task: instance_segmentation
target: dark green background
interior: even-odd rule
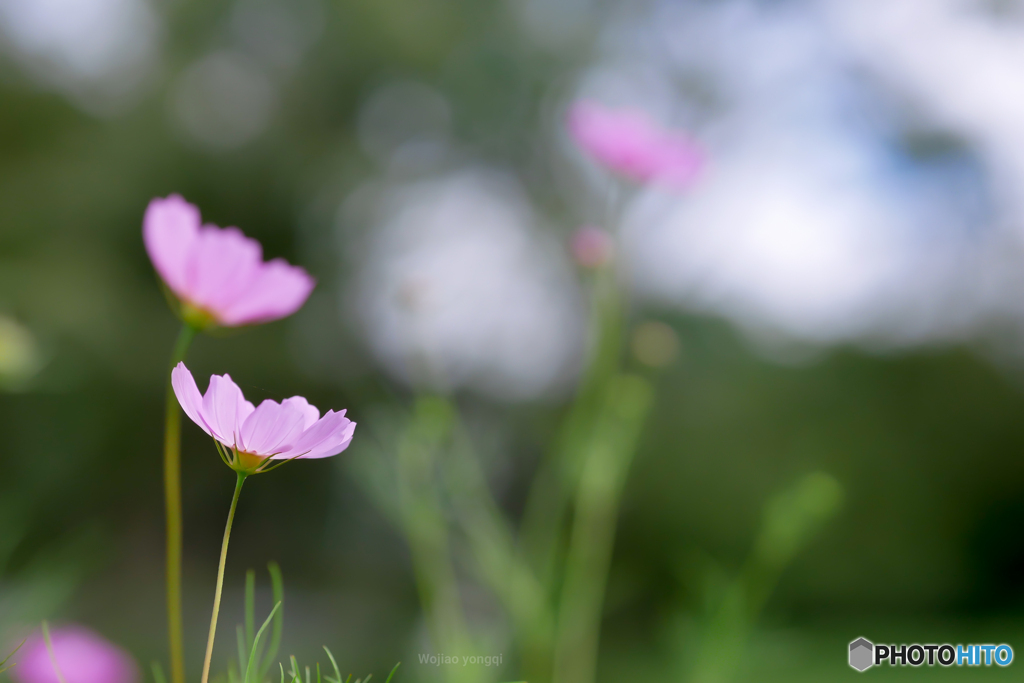
[[[290,319],[221,338],[199,337],[188,359],[197,377],[229,371],[252,400],[301,394],[322,408],[346,408],[362,426],[349,452],[331,460],[295,464],[246,485],[229,560],[224,621],[238,621],[243,570],[278,560],[287,586],[285,651],[313,660],[327,643],[348,671],[384,673],[398,659],[406,661],[399,680],[428,680],[431,672],[413,663],[425,642],[405,544],[352,478],[348,463],[374,454],[373,412],[410,398],[382,375],[359,344],[355,321],[340,319],[346,243],[335,234],[335,211],[348,192],[379,171],[354,141],[358,107],[377,85],[396,79],[421,80],[440,90],[453,106],[455,139],[477,159],[514,171],[566,236],[578,220],[550,180],[548,99],[564,96],[570,79],[593,47],[586,42],[543,50],[517,31],[503,3],[447,0],[335,0],[327,5],[325,32],[282,93],[282,105],[267,135],[237,151],[209,153],[181,136],[168,116],[168,87],[177,71],[221,41],[228,2],[169,3],[163,66],[136,107],[110,118],[95,118],[37,87],[10,58],[0,64],[0,310],[35,334],[48,363],[26,386],[0,395],[0,538],[20,539],[0,579],[0,626],[13,638],[17,624],[42,618],[84,621],[133,651],[143,663],[163,656],[161,444],[165,365],[177,330],[141,244],[141,216],[150,198],[180,191],[214,223],[236,225],[262,242],[267,253],[305,266],[320,282],[305,309]],[[984,348],[941,347],[885,355],[838,348],[789,365],[765,359],[723,322],[638,306],[633,314],[673,324],[683,342],[680,360],[659,379],[658,399],[624,502],[607,608],[602,680],[682,680],[674,666],[699,596],[686,576],[692,557],[707,555],[728,571],[741,565],[767,497],[811,470],[831,472],[846,488],[845,507],[789,569],[769,606],[744,669],[750,680],[821,680],[846,674],[845,644],[861,634],[878,642],[1019,642],[1024,604],[1024,551],[1018,539],[1024,518],[1024,399],[1018,370],[993,364]],[[196,668],[203,643],[223,519],[234,480],[203,433],[185,422],[183,442],[188,642],[191,668]],[[564,407],[556,402],[504,407],[467,395],[458,398],[475,426],[503,445],[493,462],[510,515],[518,512],[528,478]],[[952,679],[965,671],[903,672]]]

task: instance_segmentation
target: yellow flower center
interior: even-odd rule
[[[261,456],[243,451],[236,451],[236,458],[237,468],[241,471],[248,473],[253,473],[266,460],[265,456]]]

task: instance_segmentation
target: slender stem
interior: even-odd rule
[[[247,475],[239,472],[227,519],[222,545],[219,563],[212,616],[202,674],[202,683],[208,683],[209,673],[222,593],[222,587],[231,528],[242,486]]]
[[[806,476],[795,485],[772,497],[765,506],[760,531],[740,573],[730,584],[709,615],[690,680],[696,683],[710,683],[732,680],[741,661],[744,649],[757,619],[774,591],[783,573],[806,543],[810,541],[823,523],[838,511],[842,498],[842,488],[835,479],[824,473],[815,473]]]
[[[182,527],[180,452],[180,411],[171,385],[169,369],[167,379],[165,416],[164,469],[166,520],[166,582],[171,679],[171,683],[185,683],[181,586],[182,580]],[[171,358],[170,367],[171,371],[183,359],[198,329],[185,322],[178,336]]]
[[[595,679],[603,602],[613,547],[620,499],[643,423],[652,402],[652,388],[647,380],[634,375],[618,375],[609,385],[604,408],[586,455],[575,498],[574,519],[566,561],[564,581],[559,608],[555,658],[555,683],[592,683]]]
[[[614,269],[607,269],[596,274],[593,282],[591,337],[594,341],[580,386],[562,426],[554,448],[547,452],[529,491],[521,528],[522,547],[537,568],[542,583],[550,592],[556,588],[560,558],[559,551],[565,536],[566,522],[570,516],[571,498],[581,475],[586,448],[595,426],[608,385],[618,370],[623,343],[624,307]]]
[[[473,447],[469,434],[459,419],[457,407],[453,404],[450,409],[455,417],[454,442],[441,469],[447,496],[451,502],[454,521],[460,526],[475,562],[477,572],[502,603],[510,617],[515,639],[520,645],[521,675],[527,680],[538,683],[549,679],[552,661],[551,645],[554,628],[554,615],[544,590],[531,566],[517,551],[514,535],[488,485],[479,457]]]
[[[42,631],[49,658],[59,683],[67,683],[60,668],[56,657],[51,638],[47,621],[45,619],[42,623]]]
[[[441,398],[423,396],[417,399],[413,413],[398,448],[398,496],[403,527],[410,548],[417,587],[427,620],[431,638],[435,647],[449,655],[471,654],[471,641],[464,617],[455,571],[452,564],[450,543],[445,515],[435,482],[437,453],[450,438],[453,418],[450,405]],[[449,670],[449,680],[472,680],[476,676],[471,668],[459,667]]]

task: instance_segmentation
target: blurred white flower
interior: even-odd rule
[[[926,245],[907,222],[918,198],[912,188],[902,187],[905,197],[885,197],[880,186],[885,175],[829,162],[813,153],[793,147],[778,155],[748,147],[742,152],[722,156],[694,194],[683,200],[654,195],[635,207],[623,234],[637,284],[646,292],[698,309],[721,312],[749,330],[780,329],[808,341],[827,342],[877,336],[885,326],[917,324],[906,313],[920,304],[922,284],[934,295],[943,292],[942,279],[950,273],[935,271],[948,263],[954,249],[968,246],[962,241]]]
[[[972,143],[988,165],[1002,210],[1010,212],[1020,234],[1024,238],[1024,160],[1024,34],[1020,3],[1005,3],[1006,13],[996,12],[996,4],[969,0],[865,0],[854,3],[833,2],[829,5],[831,24],[847,50],[899,99],[911,104],[924,124],[960,136]],[[1018,16],[1011,16],[1015,6]]]
[[[1022,26],[1000,29],[976,12],[962,18],[968,0],[771,3],[734,0],[720,3],[661,2],[639,15],[617,17],[604,36],[602,58],[581,76],[580,96],[605,96],[662,112],[663,117],[694,130],[708,151],[708,172],[688,195],[677,198],[655,191],[643,192],[628,205],[622,235],[632,279],[643,293],[690,308],[724,315],[757,337],[775,339],[781,335],[821,344],[853,340],[890,344],[962,337],[983,326],[1001,301],[1019,301],[1021,290],[1007,267],[1007,234],[991,198],[996,191],[983,159],[999,150],[1022,170],[1014,188],[1024,182],[1024,133],[1019,144],[1009,138],[1008,112],[1024,111],[1024,87],[1007,84],[1007,65],[987,72],[979,35],[991,30],[999,48],[985,48],[1024,68],[1024,44]],[[883,81],[933,96],[913,98],[923,109],[896,106]],[[968,46],[978,59],[954,69]],[[878,81],[865,76],[864,64],[878,69]],[[911,140],[932,135],[923,152]],[[1024,210],[1012,222],[1024,225]],[[945,114],[929,117],[929,106]]]
[[[155,63],[159,42],[160,24],[147,0],[0,0],[0,30],[7,45],[38,81],[67,95],[89,110],[100,112],[115,109],[133,94]]]
[[[496,398],[523,400],[556,390],[572,378],[581,352],[583,319],[574,279],[559,249],[535,230],[530,208],[510,178],[487,170],[471,169],[435,180],[406,184],[384,190],[371,203],[374,226],[360,260],[356,286],[358,315],[373,352],[394,375],[413,385],[441,390],[468,388]]]

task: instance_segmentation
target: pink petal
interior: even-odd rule
[[[66,627],[51,630],[51,641],[56,661],[67,683],[135,683],[139,678],[137,666],[129,654],[92,631],[81,627]],[[18,663],[7,673],[17,683],[58,683],[58,678],[44,640],[41,635],[33,635],[22,647],[13,659]]]
[[[210,383],[202,403],[202,416],[210,428],[212,435],[226,445],[233,446],[237,444],[242,424],[255,410],[252,404],[245,400],[240,388],[232,381],[229,374],[221,376],[215,375],[211,376]]]
[[[173,391],[186,415],[209,435],[213,435],[209,427],[202,417],[202,404],[203,398],[199,391],[192,374],[183,363],[179,362],[177,366],[172,370],[171,377]]]
[[[309,458],[316,458],[332,456],[343,451],[351,442],[356,424],[345,417],[345,410],[336,413],[329,410],[322,418],[304,432],[298,440],[287,450],[273,457],[280,459],[294,457]]]
[[[291,315],[302,306],[315,286],[315,282],[304,269],[290,265],[282,259],[275,259],[262,265],[244,294],[219,313],[225,325],[243,325],[267,322]]]
[[[287,400],[280,404],[269,399],[262,402],[244,422],[239,433],[239,448],[247,452],[266,456],[285,450],[281,447],[295,440],[304,432],[306,416],[305,407],[293,400]]]
[[[643,182],[658,181],[681,188],[691,184],[703,164],[703,154],[695,143],[686,135],[660,127],[643,112],[630,110],[618,111],[608,109],[591,102],[579,102],[570,109],[568,120],[569,130],[578,144],[598,161],[617,172]]]
[[[165,199],[156,198],[151,201],[146,210],[143,222],[143,237],[147,252],[155,268],[170,289],[180,296],[185,296],[186,282],[185,274],[187,258],[200,227],[200,214],[198,208],[187,202],[179,195],[173,194]]]
[[[307,429],[320,419],[320,415],[319,410],[314,406],[308,403],[306,398],[299,396],[295,396],[284,400],[282,403],[292,403],[302,410],[304,415],[304,421],[303,430]]]
[[[237,228],[222,229],[208,225],[202,227],[192,245],[186,266],[186,289],[184,296],[192,303],[214,314],[218,319],[222,319],[225,311],[235,302],[245,295],[260,272],[262,265],[262,248],[256,240],[245,237]]]
[[[301,458],[308,459],[330,457],[338,454],[346,450],[352,441],[357,423],[348,420],[343,426],[338,427],[330,437],[325,439],[316,447]]]

